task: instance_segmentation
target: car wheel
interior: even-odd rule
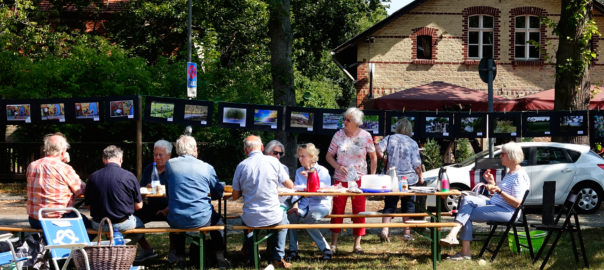
[[[460,195],[450,195],[446,197],[446,198],[443,202],[443,208],[442,206],[443,211],[447,211],[449,212],[458,209],[458,205],[460,197]],[[457,189],[461,191],[470,189],[463,185],[452,184],[451,189]]]
[[[590,214],[598,211],[602,203],[603,195],[602,189],[596,184],[588,182],[589,183],[584,183],[580,184],[574,188],[573,187],[573,192],[581,194],[581,198],[577,203],[578,211],[579,213]]]

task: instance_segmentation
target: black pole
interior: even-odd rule
[[[192,0],[188,0],[188,62],[191,62],[191,58],[192,50],[191,51],[192,43]]]
[[[488,109],[489,115],[492,115],[493,109],[493,90],[494,64],[493,59],[488,59]],[[493,152],[494,142],[492,136],[489,136],[489,158],[493,158]]]

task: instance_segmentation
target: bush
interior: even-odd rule
[[[456,161],[459,162],[464,160],[468,158],[474,154],[473,150],[469,141],[470,140],[466,138],[462,138],[457,140],[457,144],[455,154]]]
[[[432,169],[441,167],[443,163],[441,154],[440,153],[440,145],[436,141],[432,139],[428,139],[424,145],[424,149],[422,153],[422,161],[428,171]]]

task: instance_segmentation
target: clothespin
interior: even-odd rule
[[[436,108],[436,115],[438,115],[438,108]]]
[[[471,115],[471,107],[469,110],[469,115]]]

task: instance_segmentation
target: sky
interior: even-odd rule
[[[413,1],[411,0],[391,0],[390,4],[389,2],[390,7],[391,8],[387,9],[388,15],[390,15],[399,9],[411,2]],[[388,4],[387,2],[386,4]]]

